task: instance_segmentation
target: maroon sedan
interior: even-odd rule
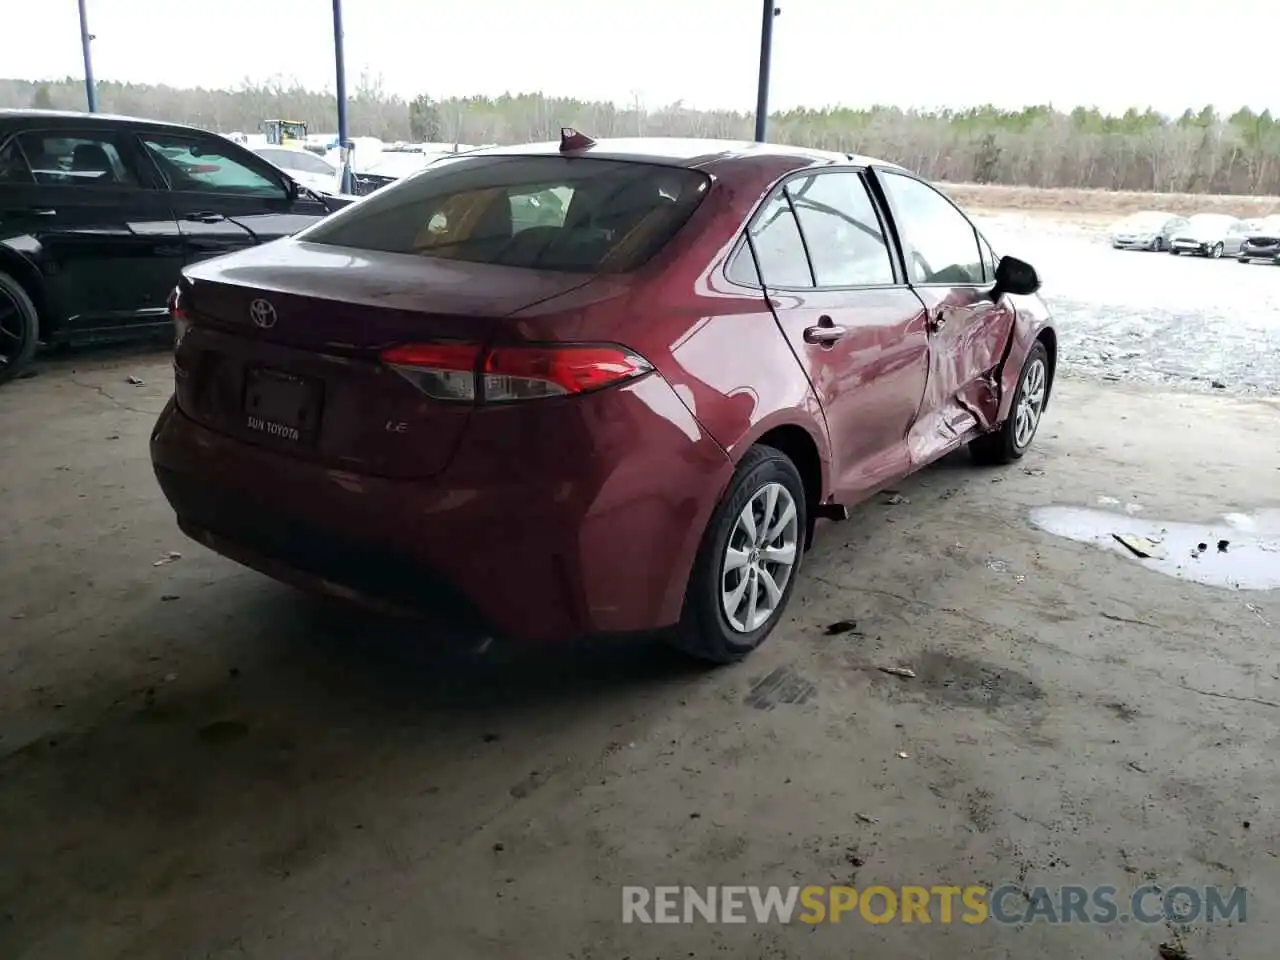
[[[1030,265],[996,255],[968,218],[940,192],[902,168],[868,158],[769,145],[674,140],[592,141],[568,130],[560,143],[484,150],[437,163],[288,238],[189,267],[174,295],[176,392],[154,428],[150,449],[159,481],[184,531],[212,549],[274,577],[392,610],[450,610],[492,635],[530,641],[609,633],[666,632],[685,650],[712,661],[738,660],[762,642],[782,617],[818,518],[840,518],[850,506],[965,443],[981,463],[1016,461],[1032,441],[1053,384],[1057,341]]]

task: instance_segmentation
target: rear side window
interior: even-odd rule
[[[57,131],[53,132],[32,132],[21,134],[18,139],[27,158],[36,181],[43,185],[73,186],[136,187],[139,183],[136,173],[126,164],[112,139],[109,135]]]
[[[817,284],[824,287],[841,287],[871,285],[890,285],[896,282],[891,258],[876,211],[860,176],[851,171],[821,173],[790,182],[786,188],[803,231]]]
[[[298,235],[307,242],[474,262],[583,273],[618,273],[635,269],[659,251],[685,223],[707,192],[709,181],[700,171],[642,163],[556,156],[488,156],[443,160],[332,216]]]
[[[752,224],[749,233],[759,268],[760,278],[766,286],[798,288],[811,288],[814,284],[804,243],[791,206],[783,190],[778,190],[766,202]]]
[[[17,138],[15,138],[0,146],[0,185],[25,184],[31,184],[33,180],[31,172],[18,146]]]

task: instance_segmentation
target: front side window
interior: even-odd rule
[[[706,175],[694,170],[636,162],[557,156],[495,156],[446,159],[375,193],[297,235],[308,242],[472,262],[583,273],[615,273],[631,271],[652,257],[681,229],[710,187]]]
[[[287,195],[283,186],[264,172],[258,171],[237,157],[238,152],[230,145],[223,145],[202,138],[159,134],[142,135],[142,142],[171,189],[175,191],[263,197],[284,199]]]
[[[766,202],[750,227],[749,234],[759,268],[760,279],[765,286],[797,288],[812,288],[814,284],[809,262],[796,219],[784,189],[778,189]]]
[[[928,184],[907,176],[880,170],[877,176],[890,200],[907,256],[909,276],[914,283],[967,285],[983,283],[982,259],[974,226],[949,200]]]
[[[874,207],[862,179],[855,171],[821,173],[790,182],[787,187],[806,242],[817,286],[838,287],[893,284],[895,280],[890,253]]]
[[[37,184],[53,186],[136,187],[140,184],[137,175],[123,159],[110,135],[64,131],[34,131],[21,134],[18,139]]]

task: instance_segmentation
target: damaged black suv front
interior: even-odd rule
[[[1250,231],[1245,238],[1238,258],[1241,263],[1249,263],[1255,261],[1263,261],[1273,263],[1280,263],[1280,216],[1274,215],[1263,219],[1256,230]]]

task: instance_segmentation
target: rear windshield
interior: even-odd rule
[[[617,273],[631,271],[649,259],[677,233],[706,193],[709,181],[704,174],[690,169],[633,162],[554,156],[490,156],[448,158],[335,214],[298,235],[306,241],[362,249],[549,270],[590,273]]]

